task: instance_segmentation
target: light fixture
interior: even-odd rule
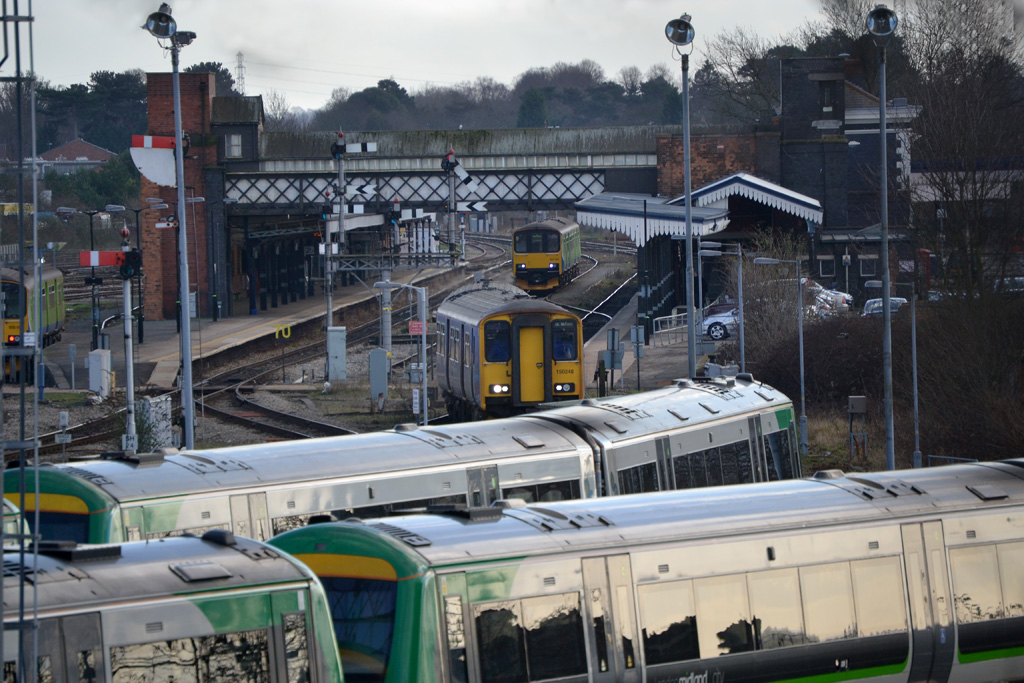
[[[158,11],[150,14],[142,28],[158,39],[172,37],[176,32],[176,22],[171,16],[171,7],[166,3],[162,3]]]
[[[872,10],[868,14],[866,22],[867,31],[876,39],[876,45],[879,39],[883,39],[887,41],[897,27],[898,21],[896,13],[884,5],[879,4]]]
[[[675,45],[686,45],[691,43],[695,36],[694,28],[690,22],[691,16],[687,14],[683,14],[680,18],[668,22],[665,29],[667,39]]]

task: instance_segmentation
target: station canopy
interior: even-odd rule
[[[576,203],[577,221],[581,225],[620,232],[630,238],[638,246],[644,246],[647,241],[657,236],[669,235],[677,239],[685,239],[686,229],[685,205],[670,203],[667,197],[654,197],[642,194],[614,193],[600,193]],[[728,211],[724,208],[703,208],[695,206],[691,211],[691,219],[693,227],[693,236],[704,238],[724,230],[728,224]]]

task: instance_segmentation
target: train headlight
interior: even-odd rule
[[[524,263],[518,263],[517,265],[517,269],[522,270],[523,270],[526,268],[526,264]]]
[[[555,263],[549,263],[548,268],[551,270],[557,269],[557,264]]]
[[[504,384],[495,384],[490,386],[491,392],[496,394],[509,393],[510,391],[510,385]]]
[[[560,383],[554,385],[554,391],[557,393],[570,393],[574,391],[575,387],[574,383]]]

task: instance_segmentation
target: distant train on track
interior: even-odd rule
[[[513,267],[516,286],[530,292],[549,291],[565,285],[578,275],[581,258],[581,235],[579,225],[574,221],[562,218],[554,218],[532,223],[514,229],[512,237],[513,245]]]
[[[485,280],[461,288],[445,299],[436,312],[437,330],[436,377],[450,416],[461,422],[488,417],[504,417],[536,409],[542,403],[583,398],[585,385],[582,356],[582,326],[578,316],[547,301],[535,299],[514,287]]]
[[[509,418],[421,428],[409,425],[383,432],[160,454],[110,454],[101,459],[23,469],[4,471],[4,496],[23,510],[31,525],[38,506],[40,523],[33,531],[43,539],[103,543],[150,539],[222,528],[262,541],[315,520],[384,516],[436,504],[487,505],[501,498],[540,502],[800,477],[791,400],[776,390],[743,374],[734,380],[683,380],[652,392],[584,401],[576,405]]]
[[[24,333],[33,333],[41,337],[41,346],[45,348],[60,339],[65,326],[64,283],[63,273],[58,268],[46,266],[42,270],[41,284],[35,280],[33,269],[24,269],[24,287],[21,283],[22,277],[17,269],[8,267],[0,268],[0,278],[2,289],[3,342],[5,346],[22,346]],[[21,359],[6,358],[4,373],[9,378],[16,378],[20,370]],[[27,367],[26,381],[32,381],[35,368]],[[41,306],[41,317],[37,319],[37,301]]]
[[[848,476],[833,472],[801,480],[536,505],[514,505],[350,523],[316,524],[276,537],[271,543],[308,564],[323,580],[334,615],[344,670],[358,680],[397,683],[540,681],[727,683],[731,681],[925,681],[971,683],[1022,680],[1024,670],[1024,459]]]
[[[342,683],[343,676],[330,614],[321,585],[310,569],[278,550],[219,530],[200,537],[178,538],[110,546],[78,546],[74,544],[40,544],[37,554],[21,554],[7,547],[4,554],[4,676],[6,681],[76,681],[81,683],[151,681],[211,683],[215,681]],[[34,652],[33,637],[38,634],[38,650]],[[33,620],[38,620],[38,632],[33,630]]]

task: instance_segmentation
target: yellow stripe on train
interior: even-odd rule
[[[389,581],[398,581],[397,573],[392,565],[381,559],[341,554],[295,554],[294,556],[305,564],[317,575],[323,577],[365,578]]]
[[[88,507],[82,499],[74,496],[62,494],[43,494],[39,497],[41,504],[38,508],[40,511],[79,514],[90,514]],[[26,493],[24,511],[36,511],[36,493]],[[19,504],[20,495],[16,492],[5,493],[5,498],[15,505]]]

